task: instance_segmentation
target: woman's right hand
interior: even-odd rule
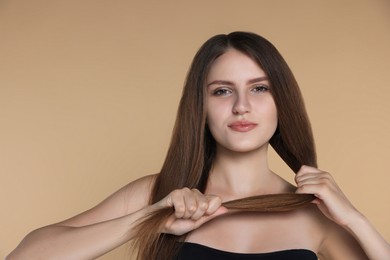
[[[177,235],[182,235],[191,231],[199,227],[206,222],[228,211],[225,207],[221,206],[222,202],[220,197],[212,195],[204,195],[198,189],[181,188],[173,191],[160,201],[153,205],[158,209],[161,208],[173,207],[174,211],[165,224],[162,233],[167,233]]]

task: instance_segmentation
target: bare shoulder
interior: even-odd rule
[[[56,224],[56,225],[77,226],[81,226],[88,225],[120,217],[134,212],[148,205],[150,193],[153,186],[156,175],[146,175],[127,184],[109,196],[101,202],[92,208],[73,217]]]
[[[151,190],[154,184],[155,180],[157,176],[156,174],[152,175],[148,175],[140,178],[128,184],[122,188],[119,192],[123,192],[123,197],[124,201],[123,202],[125,206],[124,210],[124,214],[128,214],[140,209],[148,205],[150,197]]]
[[[324,240],[318,253],[321,259],[362,259],[366,260],[368,258],[363,250],[354,237],[348,232],[340,226],[332,222],[332,223],[327,226],[326,235]]]
[[[320,259],[368,259],[364,252],[354,237],[345,229],[326,217],[315,205],[313,205],[308,207],[303,211],[306,219],[313,227],[313,231],[318,232],[317,234],[319,239],[319,245],[317,253]]]

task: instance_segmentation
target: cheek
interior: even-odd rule
[[[278,122],[278,116],[276,107],[273,101],[270,101],[268,104],[261,109],[262,110],[263,118],[266,119],[266,120],[270,126],[276,129]]]
[[[273,111],[272,122],[273,120],[273,129],[274,127],[273,131],[275,132],[278,126],[278,117],[276,109]]]
[[[211,111],[213,112],[207,112],[207,114],[206,121],[211,131],[212,131],[215,126],[218,125],[218,117],[216,111]]]
[[[218,136],[222,133],[224,124],[223,118],[225,117],[221,114],[224,112],[217,108],[213,108],[215,109],[208,110],[207,115],[206,121],[211,134],[215,139],[218,139]]]
[[[222,119],[226,113],[226,105],[220,102],[212,102],[207,104],[207,108],[206,119],[208,124],[211,125],[215,125],[222,122],[221,121]]]
[[[272,107],[269,112],[269,116],[270,120],[274,121],[276,124],[278,121],[278,117],[276,107]]]

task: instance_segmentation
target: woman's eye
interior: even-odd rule
[[[258,93],[266,92],[270,89],[266,86],[264,85],[258,85],[260,86],[255,86],[252,90],[253,92]]]
[[[227,95],[231,93],[232,92],[228,89],[216,89],[213,93],[213,95],[220,96]]]

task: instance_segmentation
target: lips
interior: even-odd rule
[[[246,132],[250,131],[256,127],[257,125],[258,124],[249,121],[243,120],[241,121],[236,121],[228,125],[228,127],[234,131],[241,132]]]

